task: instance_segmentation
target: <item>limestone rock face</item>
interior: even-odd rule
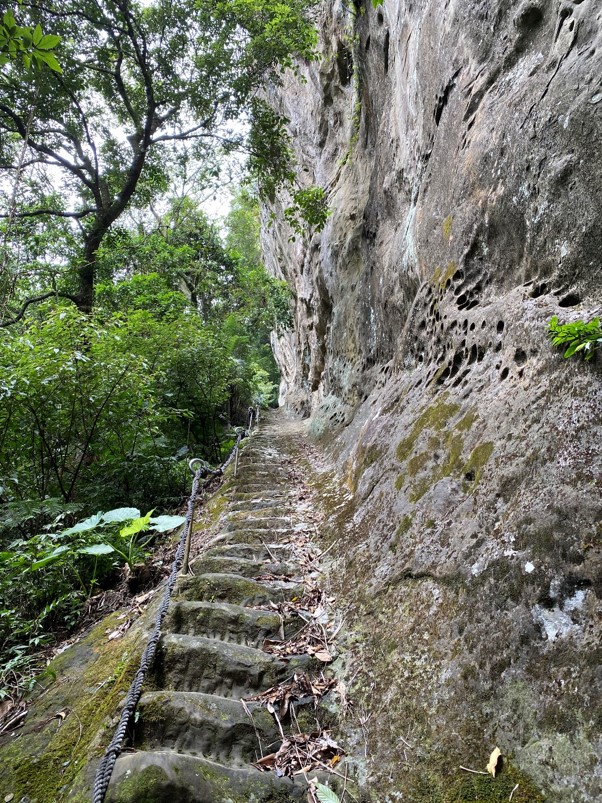
[[[354,500],[332,516],[348,550],[339,556],[333,582],[349,606],[351,623],[363,635],[355,656],[362,669],[357,697],[367,712],[368,784],[387,800],[473,800],[449,795],[451,769],[461,764],[483,769],[495,744],[556,803],[602,799],[600,636],[601,562],[602,364],[562,360],[545,335],[550,318],[589,320],[602,312],[602,7],[597,0],[385,0],[382,6],[325,3],[319,15],[322,60],[303,67],[305,82],[290,78],[273,97],[289,121],[303,176],[327,188],[332,214],[323,233],[290,242],[291,232],[283,221],[264,227],[264,246],[271,271],[287,279],[296,298],[296,328],[278,343],[286,382],[282,397],[300,414],[311,415],[314,432],[327,437]]]

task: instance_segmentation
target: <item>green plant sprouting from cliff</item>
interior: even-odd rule
[[[556,315],[549,321],[549,335],[553,345],[565,348],[564,359],[580,353],[586,361],[591,361],[598,350],[602,349],[602,329],[600,318],[595,318],[588,322],[581,320],[560,324]]]

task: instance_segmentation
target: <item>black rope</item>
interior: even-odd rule
[[[146,674],[152,664],[161,635],[161,628],[170,603],[182,562],[188,530],[191,525],[196,497],[198,493],[200,481],[204,476],[211,475],[202,486],[202,491],[211,483],[216,476],[221,475],[232,461],[242,439],[247,433],[243,430],[238,433],[235,445],[226,461],[216,471],[209,471],[204,463],[195,471],[191,494],[188,503],[186,520],[182,527],[178,546],[161,605],[157,614],[154,628],[148,643],[142,655],[140,665],[128,692],[121,716],[112,740],[107,748],[96,773],[93,789],[92,803],[103,803],[117,758],[120,754],[127,729],[138,704]]]

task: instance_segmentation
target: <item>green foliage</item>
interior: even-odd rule
[[[86,533],[86,542],[92,532],[95,540],[100,539],[97,543],[71,544],[64,543],[41,554],[31,566],[34,571],[68,558],[72,560],[76,555],[85,555],[97,557],[115,553],[133,570],[135,565],[145,557],[145,548],[153,537],[153,532],[165,532],[180,526],[186,521],[183,516],[161,516],[152,518],[152,510],[144,516],[140,516],[140,511],[133,508],[120,508],[104,513],[98,513],[61,532],[54,535],[54,539],[64,542],[65,537]],[[125,521],[129,522],[116,531],[112,525]],[[89,594],[97,581],[95,573],[90,583]],[[151,535],[141,536],[149,531]]]
[[[264,100],[256,99],[252,107],[252,126],[249,143],[251,152],[249,164],[250,177],[256,181],[260,197],[274,203],[278,189],[284,188],[290,191],[293,203],[285,209],[284,215],[289,224],[298,235],[303,235],[308,229],[318,231],[322,230],[330,213],[327,205],[326,194],[323,188],[315,186],[304,189],[296,187],[296,177],[295,162],[290,136],[287,131],[286,126],[289,121],[274,110]]]
[[[0,680],[0,700],[10,692],[27,691],[19,688],[25,676],[36,667],[36,659],[28,653],[50,641],[50,628],[69,628],[77,620],[82,599],[91,596],[98,586],[107,583],[120,565],[127,564],[131,570],[146,557],[147,548],[154,537],[182,525],[186,519],[181,516],[153,516],[152,511],[144,516],[135,508],[121,508],[91,516],[69,528],[58,531],[51,529],[27,539],[14,539],[0,554],[0,663],[5,664]]]
[[[33,27],[23,26],[18,24],[13,11],[9,8],[0,19],[0,69],[9,63],[16,64],[19,60],[28,71],[32,66],[38,69],[47,67],[58,73],[63,72],[56,58],[55,50],[61,40],[60,36],[53,34],[44,34],[39,23]]]
[[[554,316],[549,323],[549,336],[554,346],[565,347],[564,358],[568,358],[578,353],[588,361],[592,360],[597,350],[602,349],[602,329],[600,318],[596,318],[588,322],[578,321],[563,324],[559,323],[557,316]]]
[[[325,191],[320,187],[313,187],[293,192],[293,204],[285,210],[284,215],[291,228],[299,235],[303,235],[309,226],[309,230],[321,231],[331,213],[328,207]]]
[[[375,8],[379,7],[379,6],[383,5],[384,0],[372,0],[372,7]]]
[[[98,270],[97,253],[107,235],[132,203],[142,209],[165,194],[175,173],[187,160],[201,166],[205,178],[219,172],[219,158],[223,153],[247,147],[246,126],[231,126],[236,119],[253,119],[250,149],[255,155],[265,189],[292,176],[287,141],[276,115],[257,99],[265,84],[281,81],[282,71],[295,68],[296,58],[313,59],[318,34],[306,15],[315,2],[256,0],[179,0],[154,0],[148,3],[97,2],[93,0],[41,0],[35,6],[36,21],[57,33],[38,40],[33,55],[50,65],[35,84],[12,68],[5,70],[0,125],[0,158],[14,169],[23,164],[22,177],[34,199],[33,209],[18,208],[14,217],[39,216],[45,224],[68,217],[82,225],[73,228],[77,245],[61,272],[60,291],[69,294],[84,312],[92,307]],[[60,196],[67,201],[47,205],[43,199],[48,186],[60,186]],[[49,48],[60,35],[62,76],[54,75],[57,65]],[[34,115],[36,137],[27,137],[27,122]],[[16,49],[15,34],[5,48]]]

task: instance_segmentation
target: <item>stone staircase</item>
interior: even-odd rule
[[[260,703],[246,703],[247,712],[241,701],[291,677],[295,672],[309,670],[312,659],[306,654],[283,660],[260,649],[264,639],[279,639],[293,634],[304,622],[297,617],[287,620],[271,609],[254,607],[292,599],[303,594],[302,580],[271,579],[296,576],[291,547],[285,543],[301,522],[291,502],[287,484],[287,456],[273,447],[275,424],[267,422],[251,437],[241,455],[237,480],[230,480],[228,510],[222,515],[219,533],[210,548],[190,564],[194,575],[181,578],[169,611],[152,678],[153,690],[143,694],[138,710],[131,752],[124,752],[117,761],[107,796],[106,803],[285,803],[306,798],[307,782],[259,772],[251,763],[278,749],[281,740],[276,721]]]

